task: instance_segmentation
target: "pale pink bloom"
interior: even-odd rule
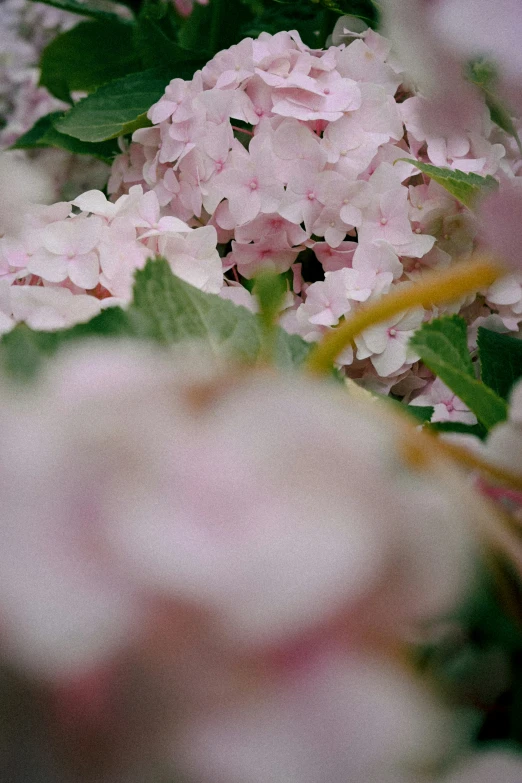
[[[504,75],[519,82],[522,68],[522,57],[519,44],[519,37],[522,26],[522,9],[517,0],[497,0],[494,8],[485,0],[440,0],[431,11],[433,30],[459,57],[466,60],[478,56],[487,56],[494,60],[501,69]]]
[[[417,224],[424,230],[429,230],[434,224],[437,225],[442,219],[445,216],[459,212],[460,208],[459,202],[440,185],[431,179],[428,184],[409,186],[409,214],[410,220],[413,224]]]
[[[53,222],[44,229],[41,237],[42,247],[35,251],[27,265],[28,271],[50,282],[63,282],[67,277],[80,288],[91,289],[97,285],[99,277],[99,258],[96,250],[103,228],[103,221],[97,216],[82,218]]]
[[[53,679],[89,669],[133,642],[156,621],[155,598],[168,605],[175,626],[177,607],[206,615],[211,646],[229,660],[241,661],[242,652],[259,658],[301,649],[321,649],[327,635],[355,652],[365,638],[398,641],[407,625],[453,608],[468,580],[473,548],[471,533],[481,522],[484,510],[454,468],[434,460],[427,472],[406,464],[401,444],[404,423],[385,410],[347,397],[344,390],[310,380],[268,374],[216,375],[211,359],[200,350],[163,356],[147,347],[115,345],[80,348],[51,364],[44,376],[24,390],[4,385],[0,388],[3,447],[1,452],[2,532],[0,583],[3,655],[16,666]],[[354,701],[335,676],[324,703],[331,704],[331,692],[344,693],[339,724],[345,763],[355,752],[347,749],[345,711],[364,701],[369,686],[360,669],[353,682],[358,698]],[[64,289],[18,288],[19,293],[68,293],[72,302],[83,299]],[[392,729],[389,742],[403,745],[404,733]],[[169,665],[176,677],[176,655],[169,646]],[[417,753],[418,735],[406,747]],[[186,685],[188,692],[197,692],[197,682]],[[380,755],[382,741],[372,745]],[[215,709],[226,709],[223,698]],[[300,710],[290,711],[300,721]]]
[[[34,330],[53,330],[66,328],[82,322],[88,321],[100,312],[100,301],[92,296],[81,294],[74,294],[66,288],[56,287],[28,286],[11,286],[10,295],[13,318],[18,322],[23,321]]]
[[[431,418],[431,422],[460,422],[466,424],[473,425],[477,423],[476,417],[462,401],[437,377],[420,395],[411,400],[410,404],[417,406],[430,406],[434,408],[434,412]]]
[[[455,0],[434,3],[427,0],[384,0],[382,7],[385,28],[408,74],[430,100],[422,109],[423,122],[433,136],[446,136],[454,132],[461,133],[469,128],[470,122],[483,111],[483,104],[476,89],[464,80],[463,71],[473,49],[482,55],[487,51],[476,44],[482,36],[490,36],[490,41],[495,38],[497,11],[493,23],[483,30],[492,9],[482,0],[477,3]],[[506,0],[500,9],[501,27],[514,22],[511,32],[515,30],[519,12],[506,12],[506,3],[512,10],[517,0]],[[458,22],[449,32],[447,21],[452,14]],[[496,38],[495,53],[502,49],[502,36]],[[478,30],[475,23],[481,19]]]
[[[482,201],[478,209],[479,219],[482,226],[481,239],[500,260],[513,270],[522,269],[522,233],[520,229],[520,216],[522,208],[522,188],[518,185],[518,180],[503,182],[499,191],[490,195]]]
[[[200,413],[191,408],[190,397],[176,403],[176,416],[157,415],[165,432],[159,442],[147,439],[148,462],[145,471],[140,459],[124,476],[120,472],[110,497],[111,545],[127,565],[135,579],[163,592],[207,606],[217,620],[216,632],[236,647],[257,648],[289,640],[351,606],[356,614],[365,596],[376,611],[361,610],[365,623],[395,635],[402,624],[449,606],[468,577],[466,564],[470,555],[467,522],[477,512],[473,501],[463,503],[461,480],[449,476],[444,492],[440,492],[442,469],[411,476],[398,457],[396,424],[378,421],[373,406],[360,406],[329,389],[326,405],[316,383],[269,377],[244,380],[219,398],[215,412]],[[308,422],[306,427],[295,426],[295,416]],[[234,482],[222,481],[233,470]],[[397,480],[404,469],[404,481]]]
[[[348,295],[342,275],[344,269],[339,271],[326,273],[324,281],[319,281],[311,284],[306,290],[306,302],[298,307],[299,319],[304,319],[311,324],[322,326],[333,326],[337,324],[341,316],[346,314],[351,308]]]
[[[272,149],[277,157],[274,174],[286,184],[297,167],[301,166],[303,161],[307,161],[319,171],[324,168],[327,158],[325,153],[316,134],[308,127],[293,118],[285,118],[274,131],[271,140]]]
[[[161,216],[160,206],[156,195],[152,190],[142,195],[136,205],[136,209],[131,211],[127,210],[130,219],[136,228],[142,228],[147,230],[141,235],[144,238],[158,235],[164,232],[191,232],[190,227],[184,222],[175,217],[169,216]]]
[[[481,171],[485,163],[485,158],[475,160],[471,150],[471,135],[482,132],[483,120],[483,115],[479,114],[470,118],[470,122],[465,131],[457,129],[445,136],[437,136],[430,132],[430,127],[425,124],[426,107],[429,101],[419,96],[408,99],[400,105],[400,111],[407,129],[417,142],[426,142],[428,159],[436,166],[454,168],[465,171]]]
[[[426,255],[420,258],[403,259],[405,276],[410,280],[416,280],[425,273],[437,269],[447,269],[452,263],[452,259],[450,255],[439,247],[436,244]],[[466,299],[462,298],[457,308],[457,312]],[[441,308],[445,306],[441,305]]]
[[[274,89],[300,89],[305,93],[315,90],[315,81],[310,74],[314,59],[309,50],[305,47],[306,51],[299,51],[295,45],[288,46],[280,52],[280,56],[268,56],[259,63],[259,46],[254,46],[254,61],[256,65],[256,75],[269,86]]]
[[[189,777],[202,783],[212,783],[217,780],[232,783],[363,783],[413,783],[409,769],[428,767],[442,758],[456,739],[452,718],[407,675],[389,664],[371,656],[343,655],[336,650],[304,650],[304,663],[264,684],[255,695],[241,694],[227,703],[223,700],[193,712],[174,738],[173,759]],[[511,779],[505,778],[505,783],[515,783]]]
[[[390,48],[389,43],[372,31],[368,31],[364,36],[366,40],[355,40],[343,49],[339,49],[337,55],[337,67],[342,76],[354,79],[358,82],[368,82],[382,86],[388,94],[394,96],[403,78],[385,61]],[[378,41],[384,42],[385,46],[381,51],[368,44],[374,44]]]
[[[371,244],[365,244],[359,243],[356,248],[353,257],[352,265],[353,269],[362,273],[367,270],[371,270],[375,276],[374,287],[374,293],[384,293],[389,290],[393,282],[401,278],[403,271],[403,266],[393,249],[387,243],[379,241]]]
[[[201,5],[207,5],[210,0],[173,0],[174,5],[178,13],[183,17],[188,17],[192,13],[193,7],[195,2]]]
[[[254,296],[245,288],[241,284],[229,281],[228,284],[223,286],[218,293],[220,297],[231,301],[235,304],[246,308],[253,313],[257,313],[259,309],[258,303]]]
[[[342,242],[335,248],[325,242],[318,242],[313,245],[314,252],[318,260],[321,264],[325,272],[335,271],[342,268],[351,266],[355,250],[358,248],[358,244],[350,241]]]
[[[294,53],[298,52],[309,51],[308,47],[305,46],[301,40],[299,34],[295,29],[291,31],[281,31],[273,35],[263,32],[253,41],[254,62],[256,66],[267,70],[273,62],[276,67],[285,68],[285,61]]]
[[[246,38],[239,43],[217,54],[202,70],[203,81],[207,87],[215,87],[219,89],[231,89],[240,85],[254,75],[253,50],[253,42],[252,38]]]
[[[249,122],[255,119],[254,124],[259,121],[259,116],[253,114],[253,109],[252,102],[245,91],[236,89],[225,89],[214,88],[198,93],[195,98],[194,105],[197,109],[203,108],[206,113],[207,122],[219,125],[226,123],[231,119],[237,119],[245,122]]]
[[[519,755],[502,749],[478,753],[460,762],[447,776],[435,783],[493,783],[517,783],[522,777],[522,762]]]
[[[322,120],[333,121],[341,118],[344,112],[356,110],[361,104],[361,92],[355,81],[343,77],[338,73],[333,73],[314,80],[304,75],[300,79],[288,77],[289,86],[275,88],[273,110],[274,114],[306,121],[315,120]]]
[[[387,142],[392,138],[397,141],[401,139],[403,134],[402,122],[397,105],[391,96],[387,95],[381,86],[373,84],[361,84],[362,104],[359,109],[328,125],[323,136],[323,145],[328,154],[328,162],[336,164],[336,170],[345,175],[354,177],[365,171],[375,156],[379,147]]]
[[[370,243],[381,240],[390,244],[397,254],[418,257],[425,255],[433,246],[436,238],[426,235],[418,235],[413,233],[408,215],[409,206],[407,188],[400,186],[381,193],[376,193],[369,206],[365,211],[362,225],[359,230],[359,241],[364,244]]]
[[[224,197],[228,199],[230,212],[240,226],[256,218],[260,212],[269,213],[277,211],[283,195],[283,186],[273,177],[274,163],[273,154],[266,146],[256,145],[254,138],[250,145],[248,154],[236,153],[230,167],[216,176],[214,184]]]
[[[152,255],[151,251],[143,244],[137,241],[135,228],[132,221],[127,217],[115,217],[109,226],[104,227],[98,247],[101,271],[100,282],[110,293],[128,303],[132,297],[132,289],[135,271],[143,267],[148,257]]]
[[[430,103],[419,97],[409,99],[402,104],[401,109],[407,129],[419,142],[426,141],[427,145],[427,155],[430,162],[439,167],[455,169],[466,172],[474,172],[484,175],[496,173],[506,150],[502,144],[492,144],[483,138],[482,119],[479,114],[475,122],[470,124],[469,132],[449,133],[445,136],[431,136],[429,130],[423,130],[422,107]],[[420,144],[412,145],[414,154],[418,152]]]
[[[361,359],[369,357],[374,367],[381,376],[386,377],[392,375],[402,368],[404,364],[413,364],[419,357],[415,350],[409,346],[410,339],[423,322],[424,312],[422,308],[414,308],[406,313],[392,318],[384,322],[368,328],[355,340],[357,347],[357,357]]]
[[[147,115],[153,124],[158,124],[170,118],[176,122],[182,122],[191,118],[194,113],[190,101],[191,96],[190,87],[190,83],[178,78],[174,78],[167,86],[164,94],[159,101],[150,108]]]
[[[485,293],[486,301],[494,306],[501,305],[516,305],[522,301],[522,273],[515,275],[507,275],[501,278],[491,285]]]
[[[315,192],[319,201],[325,206],[312,227],[312,233],[324,236],[326,241],[336,248],[345,238],[346,234],[355,227],[359,227],[363,220],[362,210],[370,204],[371,192],[367,182],[355,182],[346,179],[336,172],[332,171],[324,171],[318,175]]]
[[[307,233],[298,225],[287,220],[282,217],[277,213],[270,214],[261,214],[251,222],[237,227],[235,233],[236,242],[242,243],[255,242],[265,239],[270,239],[277,235],[282,234],[288,245],[294,246],[302,244],[308,237]]]
[[[285,219],[297,224],[304,223],[306,231],[311,235],[313,226],[325,205],[320,200],[318,194],[318,177],[319,171],[317,165],[304,160],[300,165],[295,167],[289,178],[286,190],[278,210]]]
[[[366,301],[375,291],[378,285],[376,272],[370,267],[355,268],[355,256],[354,254],[354,266],[350,269],[348,268],[342,269],[337,272],[326,273],[325,278],[331,275],[339,275],[339,279],[345,290],[349,300],[361,302]]]
[[[269,117],[272,112],[272,96],[273,92],[272,88],[268,85],[257,74],[246,84],[245,93],[251,101],[252,107],[247,116],[247,121],[253,125],[257,125],[263,117]]]
[[[83,212],[100,216],[110,221],[116,214],[118,210],[117,205],[109,201],[101,191],[97,190],[91,190],[79,195],[71,202]],[[127,200],[128,196],[121,196],[118,203],[122,203]]]
[[[331,45],[338,47],[344,44],[350,44],[354,39],[363,38],[365,32],[368,28],[367,22],[357,17],[350,15],[343,15],[338,18],[336,22],[331,36]],[[327,39],[327,47],[330,42],[330,39]]]
[[[221,260],[216,248],[217,240],[216,229],[212,226],[208,225],[183,234],[175,233],[164,233],[159,236],[158,247],[160,254],[166,258],[175,274],[187,282],[208,293],[218,293],[223,286],[223,270]]]
[[[490,431],[486,444],[486,455],[500,465],[512,471],[519,472],[522,464],[522,382],[518,381],[513,388],[510,395],[508,420],[497,425]]]
[[[281,273],[289,269],[297,257],[299,249],[290,247],[284,232],[279,232],[258,242],[247,244],[232,241],[232,253],[227,257],[227,261],[232,262],[237,266],[239,273],[248,279],[252,278],[263,269],[271,269]]]
[[[218,123],[209,122],[202,131],[198,144],[192,151],[179,162],[179,170],[185,174],[191,175],[202,186],[214,174],[220,173],[225,167],[230,150],[235,146],[232,129],[229,121]]]

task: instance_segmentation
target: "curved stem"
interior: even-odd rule
[[[363,305],[351,316],[335,329],[329,332],[312,350],[307,361],[307,367],[312,373],[325,374],[329,373],[336,359],[349,344],[353,343],[354,338],[370,326],[377,324],[416,306],[428,307],[456,300],[463,296],[489,286],[506,272],[492,259],[480,258],[470,262],[463,262],[447,270],[427,274],[423,280],[385,295],[375,302]]]
[[[509,470],[493,464],[463,447],[454,443],[444,440],[437,439],[437,445],[439,450],[455,461],[467,468],[479,471],[495,481],[505,486],[515,490],[522,491],[522,473],[514,473]]]

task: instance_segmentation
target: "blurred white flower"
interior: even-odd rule
[[[113,614],[119,612],[126,628],[130,600],[135,612],[155,594],[207,611],[217,638],[237,649],[261,649],[288,641],[318,625],[333,623],[340,614],[353,624],[354,639],[372,629],[382,636],[397,636],[404,625],[451,608],[468,581],[473,553],[469,522],[482,512],[452,469],[436,463],[427,471],[410,469],[400,453],[403,422],[314,382],[259,374],[223,380],[202,369],[203,381],[194,382],[194,354],[166,358],[149,350],[98,346],[63,356],[34,388],[2,388],[2,526],[0,608],[7,647],[45,671],[87,662],[98,648],[107,653],[122,629]]]

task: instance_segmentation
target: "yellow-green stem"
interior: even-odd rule
[[[355,338],[368,327],[377,324],[416,306],[430,307],[453,301],[478,290],[489,286],[506,272],[492,259],[480,258],[473,261],[461,263],[447,270],[427,274],[421,281],[399,289],[383,296],[379,300],[362,306],[335,329],[329,332],[312,350],[307,361],[307,369],[316,374],[325,374],[329,373],[336,359],[348,345],[352,344]]]

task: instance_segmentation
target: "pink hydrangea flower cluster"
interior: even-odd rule
[[[313,342],[366,302],[399,286],[410,286],[425,270],[447,267],[465,258],[485,242],[476,217],[438,184],[421,176],[408,158],[500,179],[505,187],[518,188],[521,159],[511,143],[491,122],[486,106],[482,103],[463,133],[437,136],[425,132],[422,117],[426,98],[413,92],[400,67],[390,54],[390,44],[373,30],[367,30],[325,50],[309,50],[294,31],[248,39],[216,55],[191,81],[172,79],[161,99],[148,111],[152,126],[135,131],[132,141],[114,162],[108,188],[114,201],[139,186],[155,200],[155,220],[178,218],[194,228],[212,227],[225,273],[209,287],[206,275],[193,274],[191,282],[253,309],[255,305],[244,283],[266,267],[288,275],[289,289],[281,319],[282,327]],[[346,374],[366,387],[384,393],[393,392],[407,401],[422,393],[422,404],[437,406],[437,420],[472,421],[472,414],[431,378],[408,343],[411,336],[423,321],[444,313],[461,312],[475,332],[479,325],[518,333],[522,319],[522,276],[515,272],[474,297],[432,311],[418,308],[365,331],[338,361]],[[99,296],[99,282],[105,295],[127,298],[132,264],[115,251],[113,277],[125,279],[125,294],[102,278],[89,289],[68,277],[71,294]],[[18,284],[44,280],[46,287],[66,284],[50,278],[41,265],[33,278],[3,254],[6,280]],[[76,204],[90,212],[91,199]]]
[[[128,303],[131,297],[134,271],[143,267],[147,258],[160,253],[169,260],[175,274],[205,291],[216,293],[221,289],[223,274],[221,261],[216,249],[217,237],[215,228],[209,225],[194,229],[176,217],[160,216],[159,204],[154,192],[143,193],[141,186],[135,186],[115,203],[109,202],[101,191],[88,191],[73,201],[35,207],[25,217],[24,223],[16,236],[4,236],[0,241],[0,329],[7,332],[16,321],[24,321],[36,329],[57,329],[90,319],[103,308],[118,303]]]
[[[470,254],[480,242],[476,218],[440,186],[419,176],[414,166],[398,158],[418,158],[438,166],[514,179],[520,168],[520,155],[506,154],[505,138],[495,128],[483,103],[463,134],[446,136],[427,136],[420,120],[425,99],[404,87],[405,76],[390,54],[390,43],[372,30],[352,35],[349,45],[332,46],[327,51],[309,50],[295,32],[249,38],[219,54],[189,82],[174,78],[148,115],[154,126],[136,131],[131,144],[115,162],[108,188],[116,197],[138,182],[156,193],[164,213],[198,224],[214,224],[224,254],[225,281],[236,301],[249,299],[235,289],[242,278],[250,279],[263,267],[291,274],[293,299],[282,316],[282,326],[312,342],[364,302],[416,279],[426,269],[446,267]],[[418,309],[366,332],[340,359],[348,375],[372,389],[409,396],[422,389],[428,405],[430,380],[407,345],[411,334],[435,313]],[[472,325],[486,324],[517,332],[522,318],[522,278],[515,275],[496,284],[474,303],[469,298],[436,313],[461,311]],[[456,406],[447,414],[467,422],[470,413]],[[435,386],[432,403],[439,404]]]

